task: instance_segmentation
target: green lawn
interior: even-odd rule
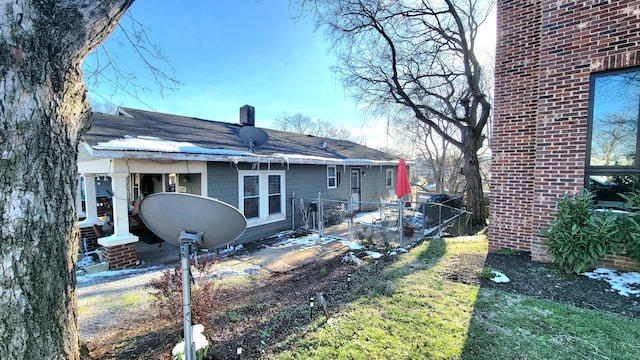
[[[359,271],[348,291],[333,309],[330,323],[322,317],[298,330],[298,336],[292,336],[274,347],[283,350],[272,357],[283,359],[561,359],[637,359],[640,353],[640,321],[610,314],[464,284],[447,280],[441,274],[441,270],[455,266],[461,255],[471,253],[486,254],[487,248],[486,236],[478,236],[470,241],[436,240],[426,241],[382,270]]]

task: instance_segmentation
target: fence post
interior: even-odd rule
[[[442,235],[441,236],[442,226],[442,205],[441,203],[437,203],[439,208],[439,214],[438,231],[438,237],[439,239]]]
[[[323,234],[324,214],[323,208],[324,209],[322,201],[322,196],[320,191],[318,194],[318,226],[319,234],[322,238]]]
[[[292,228],[291,230],[294,231],[296,230],[295,223],[295,190],[293,193],[292,191],[291,206]]]
[[[348,202],[348,207],[347,211],[348,211],[349,220],[348,227],[349,241],[354,241],[353,230],[353,216],[354,218],[353,209],[353,201],[352,197],[349,197]]]

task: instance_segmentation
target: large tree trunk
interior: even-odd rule
[[[77,329],[75,264],[79,238],[74,206],[77,170],[77,145],[86,126],[88,104],[79,66],[85,55],[109,34],[132,0],[108,1],[85,0],[81,1],[22,1],[4,2],[0,11],[0,228],[2,238],[0,244],[0,354],[3,359],[77,359],[79,342]]]
[[[468,128],[462,137],[464,163],[462,171],[466,181],[465,202],[468,211],[472,212],[472,224],[477,227],[486,226],[485,206],[485,202],[479,163],[478,154],[483,138],[477,135],[474,129]]]

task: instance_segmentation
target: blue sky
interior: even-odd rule
[[[142,101],[113,86],[114,76],[106,71],[97,83],[87,82],[92,100],[103,102],[107,99],[114,104],[142,109],[230,122],[238,121],[239,108],[248,103],[256,108],[256,126],[273,127],[273,120],[283,112],[296,113],[323,120],[358,131],[366,131],[364,114],[346,94],[330,69],[335,60],[329,52],[329,45],[321,31],[316,31],[310,18],[292,19],[295,9],[289,9],[289,1],[245,0],[224,1],[218,0],[157,1],[137,0],[129,10],[135,19],[149,27],[152,40],[170,59],[177,79],[184,83],[177,91],[170,91],[161,96],[147,70],[117,33],[104,44],[115,54],[120,66],[137,75],[137,82],[151,87],[155,91],[137,92]],[[94,66],[95,61],[90,55],[84,66]]]
[[[176,91],[168,91],[161,95],[148,70],[119,33],[114,33],[105,43],[119,65],[128,72],[136,75],[136,82],[153,90],[131,95],[132,89],[125,91],[114,86],[115,76],[107,71],[102,72],[98,82],[88,81],[87,85],[91,100],[141,109],[227,122],[238,122],[240,107],[247,104],[256,108],[256,126],[274,128],[274,119],[283,113],[300,113],[311,118],[331,122],[334,126],[348,128],[354,135],[366,138],[366,145],[379,148],[393,146],[393,139],[385,134],[385,119],[368,114],[348,96],[330,68],[336,62],[329,50],[329,44],[321,30],[316,31],[311,18],[291,19],[297,9],[289,8],[289,0],[187,0],[183,1],[151,0],[136,0],[129,11],[136,20],[148,27],[151,39],[168,57],[175,71],[175,77],[184,84]],[[490,21],[489,31],[485,38],[492,44],[495,38],[495,21]],[[95,57],[90,54],[84,63],[85,70],[96,66]]]

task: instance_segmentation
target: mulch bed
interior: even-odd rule
[[[530,252],[518,252],[508,255],[491,253],[487,255],[484,266],[500,271],[509,277],[511,281],[507,283],[498,283],[485,279],[480,279],[482,286],[543,299],[572,304],[579,307],[604,311],[614,313],[628,317],[640,319],[640,297],[632,296],[627,297],[619,294],[611,289],[611,285],[605,281],[591,279],[583,275],[568,273],[552,264],[534,262],[530,260]]]

